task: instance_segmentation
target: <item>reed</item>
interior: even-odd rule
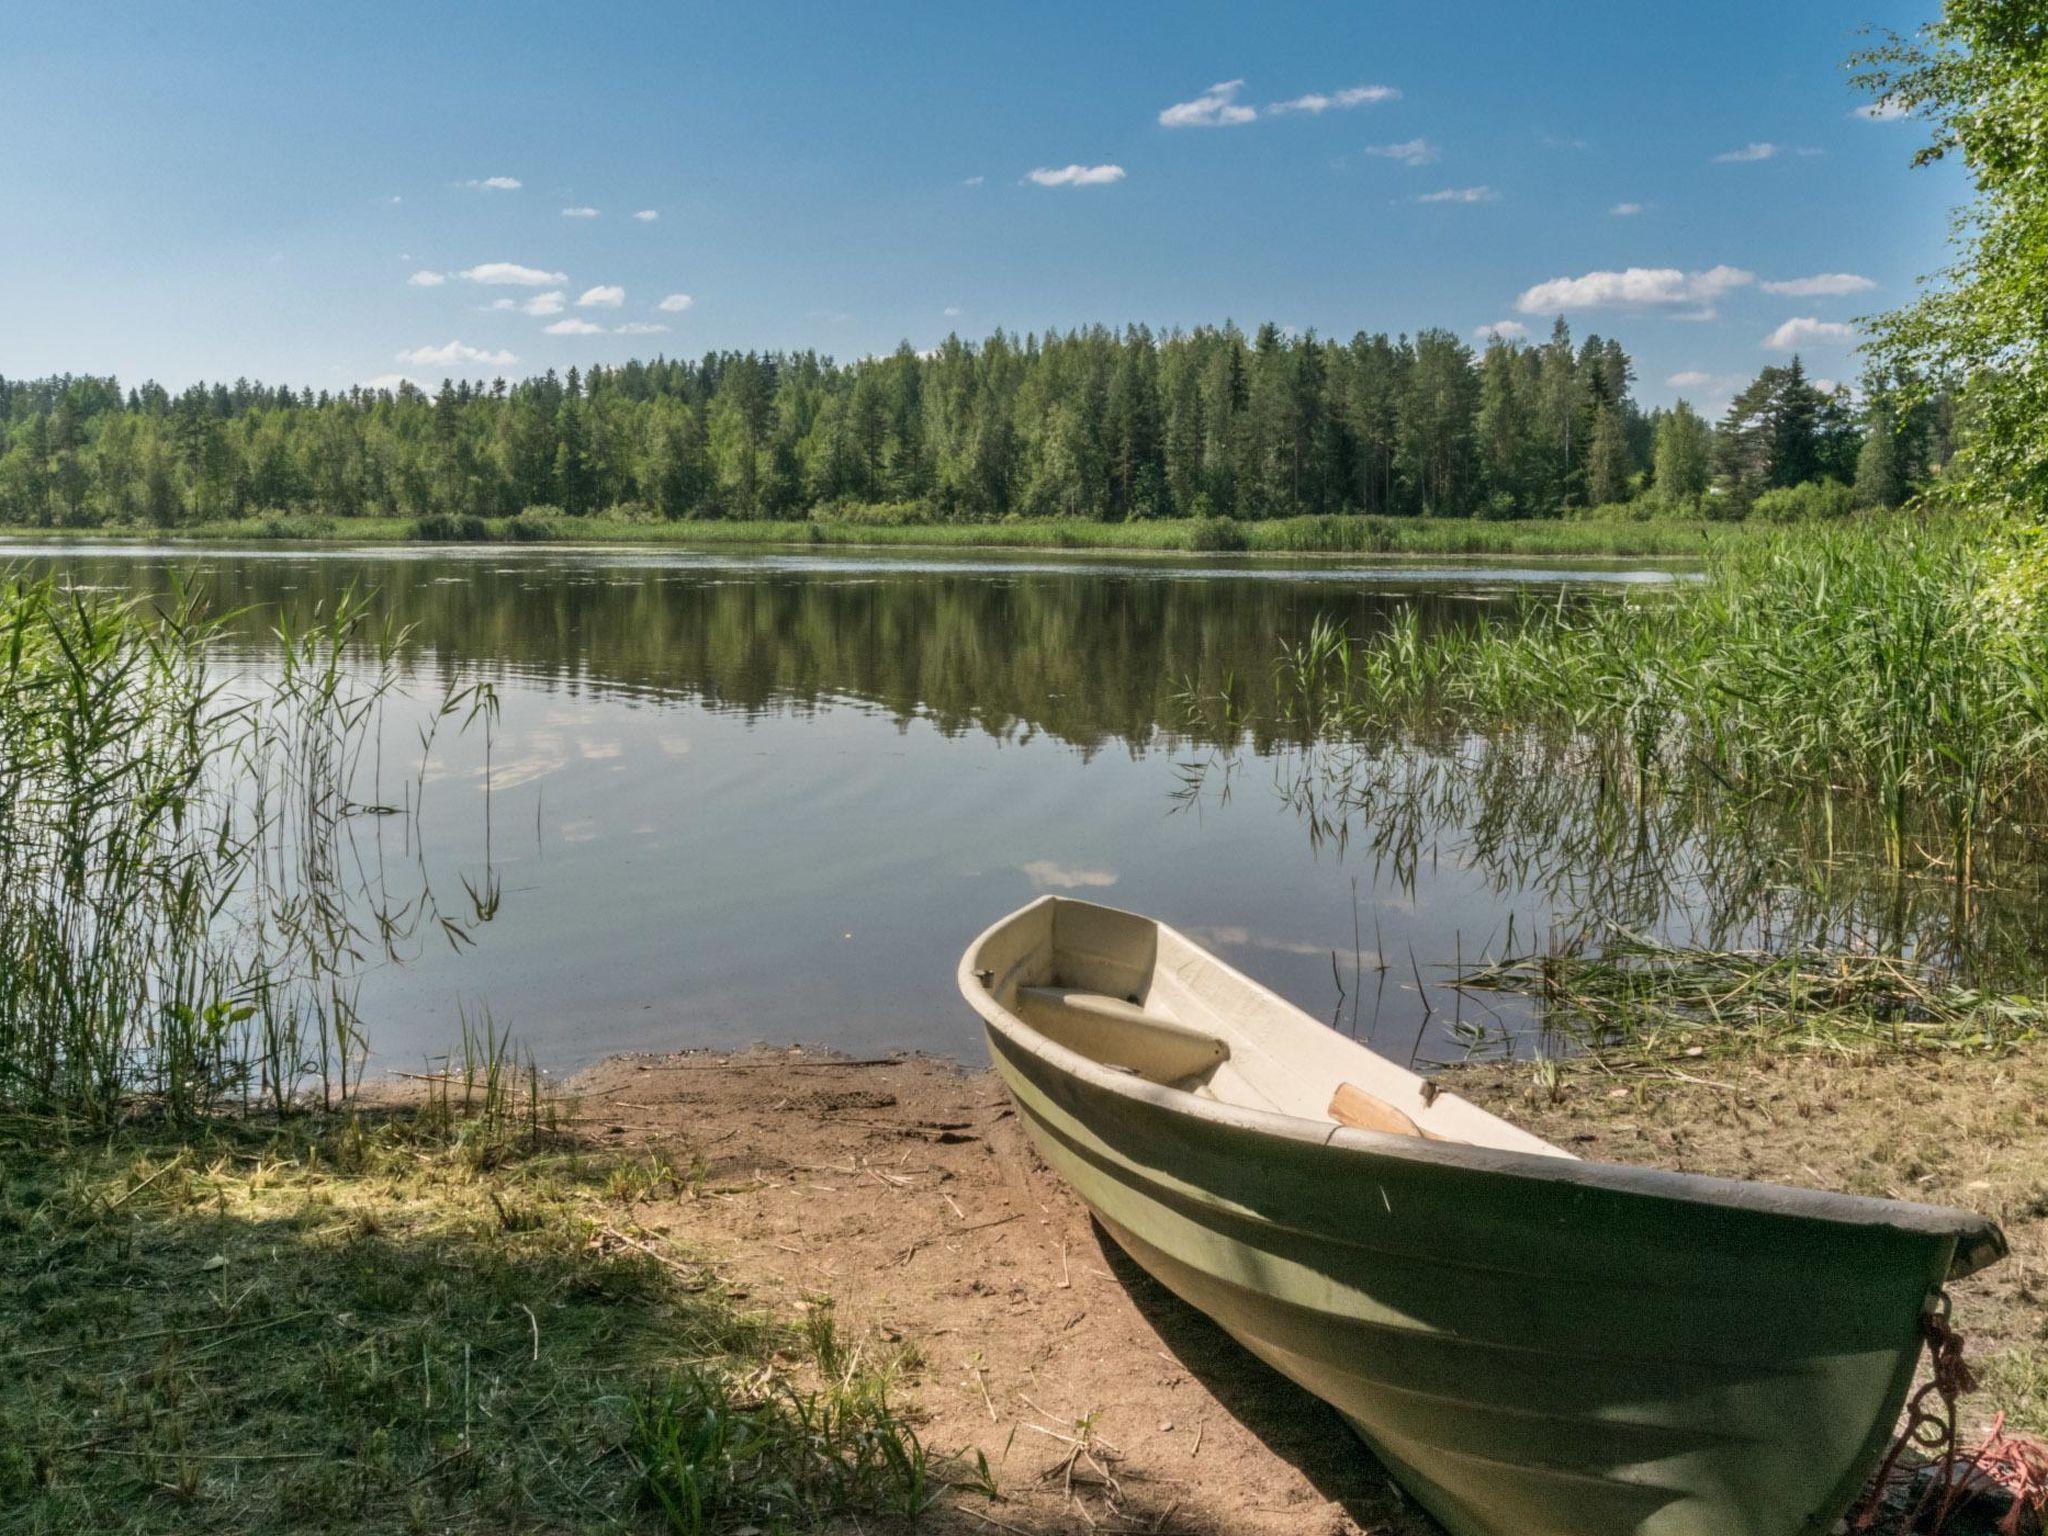
[[[334,1108],[358,1087],[366,1047],[355,1009],[356,975],[389,930],[383,903],[351,853],[357,819],[380,813],[375,760],[367,756],[384,699],[396,684],[400,635],[374,623],[366,597],[346,592],[305,628],[276,631],[278,666],[260,680],[237,676],[222,656],[223,620],[184,587],[153,607],[16,577],[0,583],[0,1105],[109,1121],[139,1098],[180,1120],[260,1105],[281,1113],[310,1101]],[[454,687],[436,714],[491,715],[489,690]]]
[[[1852,798],[1878,808],[1889,864],[1942,864],[1967,889],[1987,830],[2029,820],[2048,800],[2048,652],[1986,599],[1987,544],[1967,523],[1898,521],[1724,547],[1701,578],[1648,596],[1594,602],[1567,595],[1523,604],[1501,619],[1427,637],[1411,622],[1364,641],[1322,625],[1277,664],[1292,716],[1318,738],[1381,738],[1390,725],[1504,735],[1540,733],[1576,744],[1582,768],[1637,802],[1674,790],[1708,788],[1725,799],[1801,799],[1830,827],[1839,801]]]
[[[1461,970],[1452,983],[1463,991],[1516,993],[1534,999],[1543,1031],[1576,1047],[1640,1057],[1675,1051],[1699,1056],[1724,1047],[1822,1053],[1842,1057],[1907,1050],[1996,1051],[2036,1041],[2048,1030],[2048,997],[1989,993],[1957,984],[1940,968],[1892,953],[1809,948],[1720,950],[1673,944],[1615,929],[1594,945],[1583,932],[1542,952],[1493,960]]]

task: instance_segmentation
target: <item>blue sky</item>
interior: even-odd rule
[[[1841,65],[1862,22],[1908,30],[1929,16],[1933,0],[1778,0],[1285,4],[434,4],[16,4],[0,23],[0,373],[109,372],[173,384],[238,375],[326,387],[397,376],[492,375],[721,347],[815,347],[843,358],[961,335],[1140,319],[1157,327],[1268,320],[1325,334],[1515,323],[1540,336],[1561,308],[1577,330],[1619,335],[1637,357],[1643,399],[1713,403],[1795,342],[1817,376],[1854,379],[1853,318],[1899,302],[1942,258],[1948,211],[1966,190],[1953,169],[1909,170],[1916,125],[1859,116]]]

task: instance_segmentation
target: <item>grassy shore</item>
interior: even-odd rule
[[[109,1133],[18,1115],[0,1121],[0,1527],[24,1531],[714,1530],[807,1528],[831,1516],[913,1514],[933,1495],[923,1450],[890,1393],[905,1345],[873,1353],[842,1341],[823,1297],[778,1319],[754,1308],[634,1214],[646,1197],[714,1197],[701,1178],[659,1155],[607,1153],[575,1134],[413,1104],[320,1119],[128,1127]]]
[[[1189,520],[1118,523],[1066,520],[1001,523],[875,523],[856,521],[644,521],[597,516],[551,520],[543,543],[598,543],[692,548],[733,546],[872,547],[899,549],[1027,549],[1154,553],[1349,554],[1450,557],[1523,557],[1553,559],[1694,559],[1720,544],[1746,538],[1744,525],[1687,521],[1553,521],[1488,522],[1458,519],[1301,518],[1232,524],[1228,529]],[[415,523],[399,518],[324,519],[295,517],[214,522],[167,530],[125,527],[66,529],[0,528],[0,538],[41,543],[120,541],[222,543],[309,541],[350,544],[414,542]],[[485,524],[493,541],[506,540],[508,519]]]

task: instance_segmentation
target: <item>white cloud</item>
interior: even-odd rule
[[[649,208],[638,210],[632,213],[631,217],[636,221],[647,223],[655,222],[660,218],[659,210]]]
[[[466,363],[489,367],[509,367],[519,360],[508,351],[496,351],[469,346],[456,339],[441,346],[422,346],[399,352],[395,358],[399,363],[420,367],[445,367]]]
[[[409,285],[421,287],[435,287],[443,285],[447,280],[445,274],[429,270],[417,270],[407,280]]]
[[[1497,200],[1500,194],[1490,186],[1481,185],[1461,188],[1448,188],[1418,196],[1414,201],[1427,204],[1447,203],[1472,204]]]
[[[1610,209],[1610,215],[1618,217],[1631,217],[1639,214],[1644,211],[1645,205],[1639,202],[1628,201],[1615,204]]]
[[[1503,320],[1476,327],[1474,336],[1483,341],[1502,340],[1523,340],[1529,335],[1527,326],[1521,322],[1513,320]]]
[[[1724,152],[1713,157],[1714,163],[1749,163],[1769,160],[1781,153],[1781,147],[1773,142],[1751,142],[1739,149]]]
[[[1759,285],[1763,291],[1775,294],[1803,297],[1818,296],[1843,296],[1873,290],[1878,285],[1872,280],[1857,274],[1843,273],[1824,273],[1796,279],[1763,282]]]
[[[656,307],[661,311],[675,313],[690,309],[694,304],[694,297],[685,293],[673,293],[664,297]]]
[[[1704,386],[1712,382],[1712,376],[1705,372],[1695,369],[1679,371],[1668,376],[1665,383],[1671,388],[1687,388]]]
[[[1064,889],[1105,888],[1116,885],[1118,877],[1114,871],[1064,864],[1051,860],[1035,860],[1021,866],[1021,871],[1037,889]]]
[[[1029,172],[1026,179],[1041,187],[1088,186],[1111,184],[1125,179],[1126,173],[1121,166],[1110,164],[1091,166],[1071,164],[1061,168],[1038,168]]]
[[[516,300],[508,297],[495,300],[489,307],[494,310],[511,310],[531,316],[546,316],[560,314],[566,306],[565,294],[559,290],[552,290],[523,300]]]
[[[573,219],[594,219],[600,216],[599,210],[589,206],[564,207],[561,211],[562,217]]]
[[[586,290],[576,301],[577,308],[618,308],[624,303],[625,289],[616,285],[599,285]]]
[[[1435,162],[1439,157],[1439,151],[1424,138],[1417,138],[1409,141],[1365,147],[1363,154],[1396,160],[1409,167],[1418,167]]]
[[[1850,111],[1848,117],[1870,121],[1895,121],[1905,119],[1911,116],[1910,108],[1895,100],[1885,100],[1858,106]]]
[[[945,317],[950,318],[955,318],[960,317],[963,313],[962,307],[956,305],[946,305],[942,312]]]
[[[1397,88],[1381,85],[1359,85],[1329,94],[1311,93],[1286,101],[1270,104],[1268,111],[1275,114],[1303,112],[1316,116],[1333,109],[1340,110],[1397,99],[1401,94]]]
[[[518,178],[507,176],[493,176],[486,178],[468,180],[462,184],[475,189],[504,191],[521,189],[522,183]]]
[[[984,184],[986,177],[982,175],[974,175],[964,179],[961,184],[966,187],[978,187]]]
[[[1170,106],[1158,113],[1158,123],[1167,128],[1235,126],[1251,122],[1258,116],[1255,109],[1236,101],[1245,83],[1242,79],[1216,83],[1195,99]]]
[[[509,262],[490,262],[461,270],[458,275],[466,280],[484,285],[542,287],[566,281],[566,273],[546,271]]]
[[[1835,345],[1848,343],[1855,338],[1855,327],[1846,323],[1820,320],[1814,317],[1797,317],[1786,321],[1767,336],[1762,344],[1767,350],[1792,351],[1803,345]]]
[[[614,327],[615,333],[629,335],[645,335],[667,333],[671,328],[667,325],[659,322],[633,321]]]
[[[602,334],[605,328],[580,318],[571,317],[556,321],[544,328],[546,333],[552,335],[587,335]]]
[[[1522,313],[1546,313],[1603,308],[1646,309],[1680,306],[1709,306],[1724,294],[1755,281],[1753,272],[1720,264],[1704,271],[1687,273],[1674,268],[1631,268],[1621,271],[1594,271],[1575,277],[1559,277],[1534,285],[1519,296],[1515,307]]]

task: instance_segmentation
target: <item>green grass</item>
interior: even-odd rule
[[[1383,634],[1360,640],[1322,623],[1278,663],[1293,718],[1315,736],[1352,741],[1384,740],[1391,727],[1473,731],[1506,740],[1526,734],[1569,746],[1571,771],[1638,802],[1676,791],[1708,794],[1731,806],[1762,799],[1809,801],[1829,845],[1838,800],[1875,810],[1891,867],[1942,865],[1967,889],[1986,833],[2032,825],[2048,799],[2048,645],[1987,598],[1997,559],[1985,531],[1959,519],[1922,523],[1900,518],[1829,531],[1805,530],[1720,547],[1701,581],[1605,603],[1533,601],[1484,624],[1425,635],[1412,614]]]
[[[1475,520],[1320,517],[1243,522],[1232,525],[1246,554],[1371,554],[1413,556],[1652,559],[1697,559],[1717,545],[1754,536],[1743,525],[1670,520],[1600,522],[1548,520],[1485,522]],[[593,517],[552,519],[552,542],[709,547],[736,545],[848,546],[914,549],[978,548],[1176,553],[1201,552],[1197,522],[1181,519],[1131,523],[1056,520],[991,523],[884,523],[859,520],[659,522]],[[407,518],[255,518],[172,529],[0,529],[0,537],[44,543],[120,540],[225,543],[303,539],[345,543],[404,543],[415,538],[415,523]],[[494,536],[503,539],[506,519],[491,524]]]
[[[895,1400],[903,1346],[875,1354],[841,1341],[822,1302],[797,1326],[746,1309],[705,1268],[635,1221],[635,1202],[650,1190],[686,1193],[701,1176],[652,1156],[601,1152],[519,1116],[460,1116],[432,1103],[317,1119],[131,1124],[109,1133],[44,1118],[0,1116],[0,1528],[22,1532],[659,1531],[802,1530],[838,1514],[914,1514],[934,1493],[923,1450]]]

